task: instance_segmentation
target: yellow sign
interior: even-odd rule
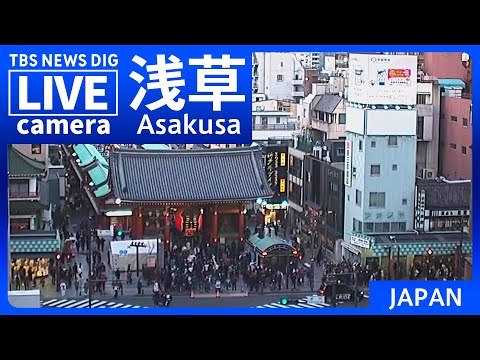
[[[285,179],[280,179],[280,183],[279,188],[280,188],[280,192],[283,193],[285,192]]]
[[[280,166],[284,167],[285,165],[286,167],[286,153],[281,153],[280,160]]]

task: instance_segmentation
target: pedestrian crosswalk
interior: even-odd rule
[[[274,302],[267,304],[256,306],[254,308],[266,309],[271,308],[269,309],[284,308],[295,308],[299,309],[304,308],[320,308],[329,307],[330,305],[325,303],[319,304],[308,303],[306,298],[302,299],[298,299],[297,303],[292,303],[282,304],[279,302]]]
[[[50,299],[42,302],[41,301],[42,307],[61,308],[90,308],[89,299],[80,299],[75,300],[71,299]],[[122,309],[131,308],[133,309],[138,308],[147,308],[147,307],[114,302],[98,300],[91,300],[91,308],[118,308]]]

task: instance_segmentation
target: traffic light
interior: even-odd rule
[[[428,256],[431,256],[433,254],[433,250],[431,248],[427,248],[426,252]]]
[[[286,298],[282,298],[280,302],[282,305],[293,304],[298,303],[298,300],[294,300]]]
[[[119,229],[118,231],[117,229],[117,236],[121,237],[123,233],[123,230]]]
[[[56,257],[55,257],[57,261],[61,260],[62,256],[62,253],[61,252],[57,252],[56,255]]]
[[[298,253],[298,250],[294,249],[293,251],[292,249],[292,254],[295,255],[299,254]]]

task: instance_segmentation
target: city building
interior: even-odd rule
[[[433,180],[417,180],[416,186],[415,207],[415,229],[420,232],[449,232],[447,231],[459,232],[463,228],[463,232],[467,234],[470,232],[469,228],[470,210],[471,180],[448,180],[441,177]]]
[[[292,138],[298,131],[300,125],[299,114],[301,107],[297,104],[288,101],[272,100],[263,100],[265,101],[253,102],[252,105],[252,139],[254,142],[261,141],[266,141],[271,137],[288,137]]]
[[[108,163],[104,158],[99,159],[92,145],[63,145],[64,149],[74,170],[82,181],[85,190],[95,212],[97,225],[101,228],[108,229],[112,226],[130,233],[131,238],[143,239],[160,238],[168,245],[183,245],[187,240],[208,242],[213,246],[223,246],[232,242],[243,248],[246,206],[259,199],[265,200],[273,196],[263,169],[260,147],[253,147],[232,149],[166,150],[115,149],[110,152]]]
[[[61,248],[61,243],[58,231],[52,230],[52,207],[50,202],[48,178],[49,170],[48,145],[44,144],[40,145],[21,144],[17,145],[8,145],[8,192],[9,196],[8,207],[8,224],[9,262],[14,272],[23,267],[27,270],[31,269],[38,276],[48,275],[48,269],[49,259],[53,257],[55,252]]]
[[[46,145],[42,145],[38,148],[31,145],[8,145],[8,160],[9,202],[10,228],[11,232],[27,230],[40,230],[47,226],[47,222],[51,219],[51,209],[50,205],[47,181],[48,171],[48,165],[46,160],[48,155]],[[27,156],[25,152],[29,153]]]
[[[344,162],[328,162],[321,158],[317,152],[316,154],[306,155],[304,160],[305,176],[304,186],[305,198],[305,221],[307,225],[307,230],[314,234],[314,238],[317,237],[322,240],[328,257],[337,261],[341,259],[341,253],[340,244],[342,243],[344,227],[344,195],[345,191],[344,178]]]
[[[413,230],[416,168],[416,143],[417,111],[415,107],[417,96],[417,56],[350,54],[349,63],[349,73],[345,153],[345,209],[343,250],[342,255],[355,261],[366,260],[362,253],[369,248],[370,238],[363,235],[372,234],[406,233]]]
[[[438,173],[438,164],[440,137],[440,87],[437,80],[429,76],[418,76],[417,91],[417,118],[416,135],[417,139],[416,162],[416,174],[418,178],[425,179],[432,179],[436,177]]]
[[[291,100],[298,104],[304,96],[304,67],[294,53],[284,52],[254,52],[252,55],[252,93],[258,93],[265,94],[266,99],[287,100]]]
[[[471,114],[472,104],[471,98],[472,80],[471,69],[473,65],[468,54],[458,52],[440,53],[423,53],[423,70],[425,74],[438,80],[439,85],[441,89],[440,130],[439,159],[439,174],[453,180],[460,179],[472,179],[472,118]]]

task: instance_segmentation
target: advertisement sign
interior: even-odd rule
[[[415,105],[417,92],[417,57],[412,55],[349,54],[349,63],[348,101],[361,104],[386,105]]]
[[[287,190],[286,186],[288,175],[288,169],[286,160],[288,152],[288,146],[278,145],[266,145],[265,167],[268,182],[275,194],[272,199],[269,200],[270,203],[278,203],[287,199]]]
[[[360,235],[351,235],[350,240],[351,244],[365,249],[370,249],[371,245],[371,241],[368,237]]]
[[[352,141],[350,140],[346,140],[345,143],[345,160],[344,165],[345,163],[344,180],[344,185],[347,186],[351,187],[352,175]]]

